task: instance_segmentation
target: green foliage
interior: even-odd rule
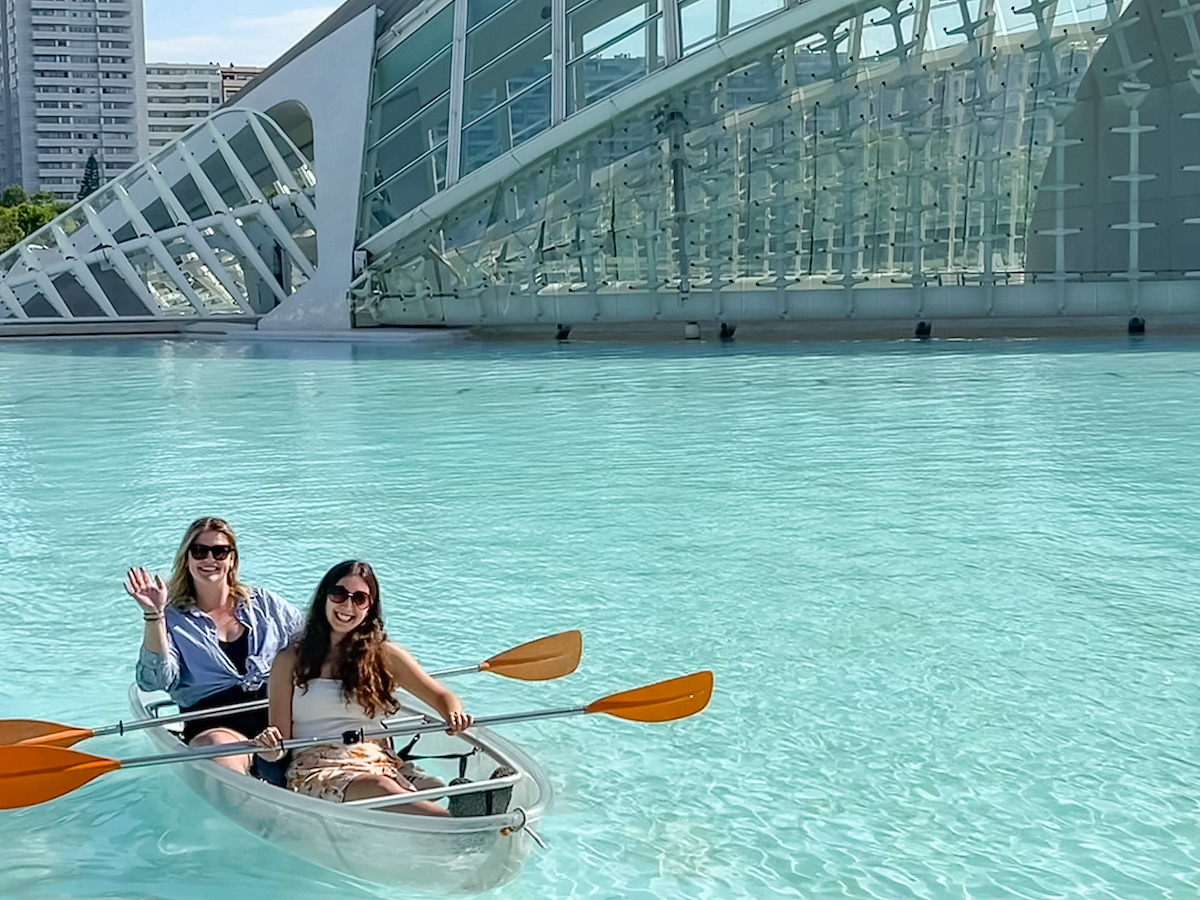
[[[13,184],[5,187],[0,192],[0,206],[5,208],[19,206],[23,204],[56,204],[53,194],[49,191],[41,190],[31,195],[27,194],[20,185]]]
[[[69,205],[56,200],[49,191],[39,191],[30,196],[18,185],[9,185],[0,192],[0,253],[32,234],[65,210]]]
[[[98,162],[94,154],[90,154],[88,159],[85,165],[85,169],[77,196],[77,199],[82,200],[100,188],[100,178]]]

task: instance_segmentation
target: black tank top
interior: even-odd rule
[[[189,741],[202,731],[219,726],[230,728],[251,738],[266,727],[268,717],[266,709],[221,716],[184,723],[184,740]],[[266,698],[266,686],[248,692],[238,685],[204,697],[192,706],[181,711],[186,712],[212,708]],[[246,674],[249,647],[248,638],[248,629],[243,629],[243,633],[231,642],[217,641],[220,647],[240,674]]]
[[[248,642],[248,629],[243,627],[242,635],[232,641],[218,641],[220,647],[240,674],[246,674],[249,647]]]

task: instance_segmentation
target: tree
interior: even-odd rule
[[[77,196],[77,200],[82,200],[100,188],[100,176],[98,163],[93,152],[89,157],[86,163],[85,169]]]
[[[13,207],[25,202],[29,199],[22,186],[14,184],[5,187],[0,195],[0,207]]]
[[[65,210],[69,204],[57,201],[49,191],[39,191],[30,196],[18,185],[9,185],[0,192],[0,253],[32,234]]]

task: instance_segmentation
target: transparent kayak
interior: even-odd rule
[[[298,794],[234,772],[208,759],[175,764],[171,768],[206,802],[245,829],[297,857],[366,880],[443,893],[479,893],[503,884],[517,875],[534,839],[529,830],[549,810],[553,791],[544,770],[521,749],[483,728],[472,728],[467,734],[451,737],[442,732],[422,735],[412,752],[420,757],[468,753],[466,776],[473,781],[486,781],[498,765],[509,765],[518,771],[509,810],[506,814],[464,818],[444,818],[378,810],[352,803],[335,803]],[[141,718],[174,711],[165,694],[143,692],[133,686],[128,694],[135,717]],[[459,774],[459,759],[422,759],[417,762],[429,773],[447,782]],[[170,727],[147,728],[154,745],[163,752],[178,752],[184,746]],[[413,697],[402,696],[403,716],[433,713]]]

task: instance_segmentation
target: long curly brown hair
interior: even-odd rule
[[[201,517],[192,522],[185,533],[175,556],[172,572],[168,585],[168,595],[170,604],[179,610],[196,604],[194,583],[188,567],[188,552],[193,542],[206,531],[214,531],[222,534],[233,548],[232,559],[227,578],[231,593],[237,603],[246,603],[251,596],[251,590],[239,581],[237,541],[232,527],[223,519],[215,517]]]
[[[380,598],[378,582],[370,564],[357,560],[348,560],[337,564],[323,576],[313,596],[305,629],[297,644],[296,686],[304,688],[311,680],[321,677],[321,670],[331,649],[331,629],[326,611],[327,593],[347,576],[358,576],[367,582],[371,595],[371,602],[364,620],[340,642],[333,668],[333,677],[341,683],[342,696],[346,701],[359,703],[370,718],[395,712],[399,707],[392,694],[396,686],[384,663],[383,646],[387,639],[380,610]]]

